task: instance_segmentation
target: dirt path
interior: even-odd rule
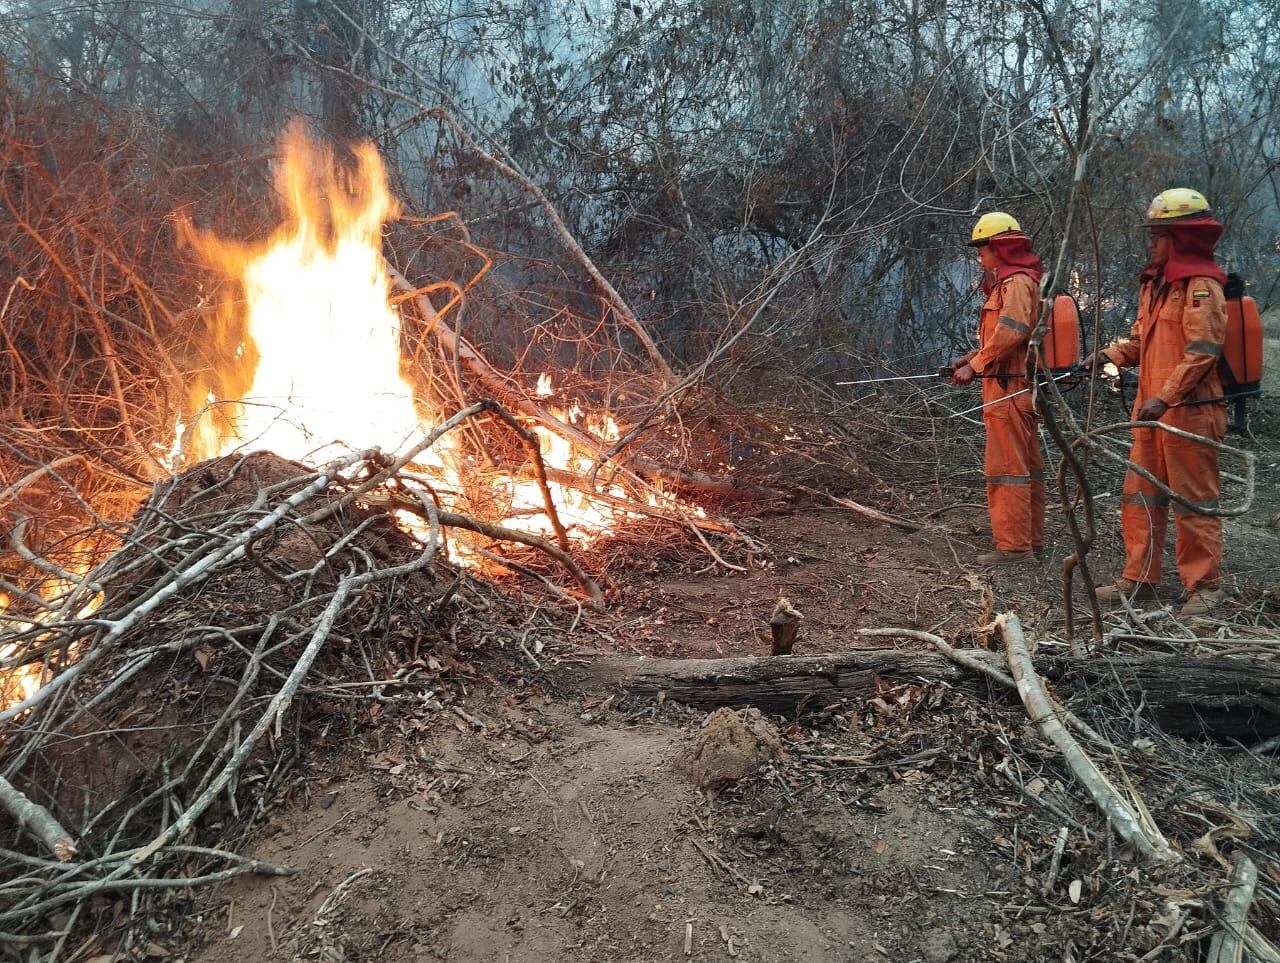
[[[978,810],[939,806],[908,783],[883,785],[852,808],[817,794],[776,815],[754,811],[754,798],[733,792],[711,803],[671,764],[697,719],[675,708],[655,720],[608,711],[596,725],[580,720],[597,696],[472,707],[487,728],[447,726],[377,753],[359,739],[339,771],[314,777],[310,803],[297,803],[272,821],[271,836],[252,851],[254,857],[296,865],[300,873],[285,882],[247,881],[222,890],[202,934],[208,945],[194,958],[209,963],[262,959],[277,958],[485,961],[526,960],[814,960],[953,959],[962,946],[979,945],[999,914],[992,909],[960,913],[965,896],[998,887],[983,858],[992,825]],[[718,854],[742,879],[712,866],[704,852]],[[859,736],[843,747],[865,751],[872,742]]]

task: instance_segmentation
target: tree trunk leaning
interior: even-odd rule
[[[1043,735],[1062,755],[1074,777],[1085,788],[1101,811],[1106,815],[1111,826],[1124,840],[1133,846],[1147,863],[1175,862],[1179,858],[1159,829],[1152,821],[1143,817],[1144,807],[1131,805],[1097,767],[1058,718],[1057,708],[1047,693],[1032,663],[1020,623],[1014,614],[1001,615],[998,622],[1005,643],[1008,665],[1028,715]]]

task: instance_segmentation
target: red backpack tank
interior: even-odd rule
[[[1224,290],[1226,301],[1227,324],[1222,353],[1218,363],[1218,369],[1223,385],[1224,400],[1234,402],[1234,428],[1238,431],[1244,430],[1247,398],[1261,395],[1263,356],[1263,333],[1261,319],[1255,300],[1244,294],[1244,280],[1236,274],[1229,274]]]
[[[1052,373],[1062,373],[1078,365],[1082,359],[1082,346],[1079,309],[1074,299],[1063,291],[1053,296],[1042,347],[1045,364]]]
[[[1224,291],[1226,298],[1227,322],[1226,334],[1218,368],[1223,381],[1225,397],[1229,399],[1252,397],[1261,394],[1263,351],[1263,333],[1261,319],[1255,300],[1244,294],[1244,284],[1240,276],[1229,275]]]

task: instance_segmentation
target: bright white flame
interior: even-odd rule
[[[198,459],[221,455],[247,444],[295,459],[317,460],[320,450],[333,443],[355,450],[376,446],[387,452],[398,451],[421,432],[412,387],[401,373],[401,318],[388,302],[390,282],[381,251],[382,223],[398,215],[398,206],[389,193],[381,160],[370,143],[354,147],[357,165],[349,177],[342,177],[331,156],[310,143],[297,125],[287,134],[275,181],[287,207],[286,219],[267,241],[257,245],[230,244],[211,235],[190,231],[195,247],[211,265],[239,284],[248,344],[237,344],[234,356],[240,367],[252,365],[252,385],[221,415],[231,421],[231,430],[218,430],[222,420],[207,413],[199,419],[185,448]]]
[[[246,446],[265,448],[288,458],[315,463],[334,443],[356,450],[376,446],[393,453],[421,436],[426,422],[439,421],[439,414],[424,412],[402,370],[400,317],[388,298],[390,283],[382,253],[382,224],[398,215],[398,206],[387,189],[384,168],[372,144],[357,145],[355,169],[344,176],[330,155],[309,142],[297,126],[285,138],[276,183],[286,207],[284,222],[266,241],[246,246],[188,228],[187,236],[204,260],[236,285],[235,296],[223,304],[220,382],[244,390],[222,398],[210,393],[186,433],[176,465],[225,454]],[[489,519],[540,534],[551,534],[541,489],[531,477],[481,475],[447,436],[417,459],[417,468],[428,472],[445,501],[471,493],[498,513]],[[594,456],[543,425],[532,425],[550,475],[548,490],[572,538],[592,539],[634,516],[613,500],[630,498],[620,487],[605,488],[602,499],[563,483],[590,471]],[[609,414],[586,416],[576,403],[567,411],[552,409],[554,415],[607,442],[618,439],[620,429]],[[539,375],[534,393],[542,399],[555,395],[550,372]],[[651,495],[651,505],[675,500]]]

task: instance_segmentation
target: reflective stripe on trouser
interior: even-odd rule
[[[1216,505],[1219,494],[1218,451],[1155,429],[1136,429],[1130,458],[1181,496],[1206,507]],[[1126,555],[1124,577],[1134,582],[1159,583],[1170,500],[1148,481],[1130,470],[1124,479],[1121,513]],[[1222,555],[1222,527],[1221,518],[1196,514],[1174,503],[1176,559],[1180,579],[1186,591],[1219,587]],[[1176,412],[1178,419],[1167,418],[1174,426],[1219,441],[1225,436],[1226,413],[1219,405]]]
[[[1006,402],[1001,402],[984,410],[986,437],[984,468],[991,525],[996,548],[1003,551],[1025,551],[1043,546],[1045,499],[1044,468],[1037,430],[1038,417],[1028,396],[1024,395]]]

